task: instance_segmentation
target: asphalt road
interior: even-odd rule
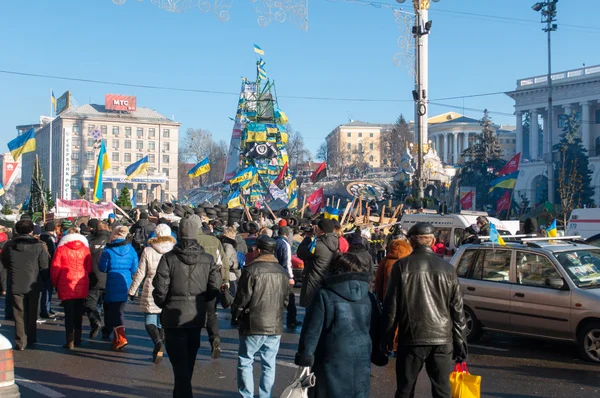
[[[83,346],[70,351],[64,350],[64,323],[59,319],[39,325],[38,334],[39,343],[32,349],[15,353],[15,374],[23,398],[98,397],[170,397],[173,377],[168,357],[159,366],[151,363],[152,344],[144,329],[143,317],[136,303],[127,305],[126,324],[129,345],[121,352],[112,352],[109,342],[84,340]],[[585,397],[600,396],[600,366],[578,360],[576,348],[569,345],[543,342],[500,335],[489,335],[478,344],[470,347],[470,372],[482,376],[482,396],[502,398],[517,397]],[[231,328],[229,311],[219,311],[223,354],[217,361],[211,358],[207,338],[205,333],[197,359],[193,383],[196,397],[236,397],[236,371],[237,331]],[[293,361],[300,329],[284,333],[279,354],[274,397],[278,396],[294,377],[295,369]],[[386,368],[372,367],[371,396],[379,398],[393,397],[395,389],[395,364],[393,360]],[[417,390],[417,397],[429,397],[430,386],[425,373],[421,374]],[[1,321],[0,332],[12,340],[14,335],[13,322]],[[4,318],[4,302],[0,299],[0,319]],[[256,386],[260,369],[255,365]],[[84,336],[89,331],[85,319]],[[300,308],[299,319],[305,314]]]

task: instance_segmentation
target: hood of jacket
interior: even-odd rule
[[[337,252],[339,248],[339,241],[337,235],[334,234],[336,233],[327,233],[317,238],[332,252]]]
[[[526,234],[537,233],[539,229],[537,219],[533,218],[527,218],[524,223],[524,231]]]
[[[386,253],[386,258],[391,259],[398,259],[406,257],[412,253],[412,248],[407,241],[399,240],[392,240],[388,246],[387,255]]]
[[[195,239],[180,239],[178,243],[173,247],[172,251],[183,264],[191,265],[199,262],[202,256],[202,255],[206,253],[204,249],[199,244]]]
[[[369,285],[370,277],[368,273],[343,273],[345,274],[333,275],[328,278],[326,282],[326,288],[332,291],[346,300],[353,302],[357,301],[368,295],[369,291]]]
[[[172,250],[176,243],[175,239],[171,236],[165,236],[163,237],[155,237],[148,240],[148,244],[157,252],[161,254],[164,254]]]
[[[279,263],[277,259],[273,254],[269,253],[265,253],[260,255],[253,260],[251,264],[263,262],[271,263],[275,263],[279,264]]]
[[[230,244],[236,251],[237,249],[237,241],[229,238],[222,235],[220,238],[220,240],[223,245],[228,244]]]
[[[87,248],[89,247],[88,240],[82,235],[77,233],[73,233],[65,236],[59,241],[58,247],[65,246],[70,249],[74,250],[78,250],[83,247]]]
[[[150,221],[147,219],[139,219],[137,223],[138,226],[142,228],[144,228],[150,224]]]
[[[353,253],[368,252],[368,251],[365,245],[361,244],[354,244],[349,246],[348,253]]]
[[[13,239],[13,246],[14,250],[21,252],[23,252],[28,251],[28,247],[29,248],[33,245],[38,244],[42,244],[43,242],[30,235],[20,235]]]
[[[129,255],[130,252],[128,246],[130,243],[125,239],[117,239],[112,242],[106,244],[106,248],[111,250],[117,255],[122,257],[125,256]]]

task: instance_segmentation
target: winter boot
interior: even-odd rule
[[[157,364],[161,362],[163,357],[164,347],[160,331],[156,325],[150,324],[145,326],[145,327],[155,346],[153,352],[153,356],[152,358],[154,363]]]
[[[161,336],[161,340],[164,342],[166,341],[164,328],[159,328],[160,336]]]
[[[217,359],[221,356],[220,340],[221,339],[217,338],[213,341],[212,346],[212,357],[213,359]]]
[[[115,342],[113,346],[114,350],[120,350],[128,344],[128,342],[125,335],[125,330],[124,326],[119,326],[114,329],[115,338]]]
[[[100,324],[94,321],[91,321],[90,323],[90,327],[91,329],[89,334],[89,338],[93,340],[94,339],[97,337],[101,329],[101,328]]]
[[[102,334],[102,339],[107,341],[110,340],[110,335],[111,333],[109,329],[105,326],[101,328]],[[113,344],[114,342],[114,335],[113,337]]]
[[[62,347],[70,350],[74,348],[74,333],[70,332],[72,333],[67,332],[66,335],[66,344]]]
[[[82,342],[82,330],[80,329],[75,329],[74,332],[74,346],[77,347],[81,346]]]

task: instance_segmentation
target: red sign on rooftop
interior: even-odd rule
[[[129,96],[114,94],[105,94],[105,110],[121,111],[125,111],[132,112],[136,110],[136,96]]]

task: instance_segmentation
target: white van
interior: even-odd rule
[[[426,222],[430,223],[436,227],[436,241],[445,244],[447,248],[446,257],[450,258],[456,251],[466,234],[464,229],[476,223],[477,216],[486,216],[490,222],[494,224],[501,235],[511,235],[516,233],[513,223],[508,225],[494,217],[489,217],[486,212],[464,211],[458,214],[448,214],[444,215],[436,214],[406,214],[402,216],[401,223],[402,228],[407,231],[415,224],[421,222]]]
[[[585,239],[589,238],[596,234],[600,233],[600,208],[588,208],[584,209],[574,209],[571,213],[566,229],[565,236],[580,236]]]

